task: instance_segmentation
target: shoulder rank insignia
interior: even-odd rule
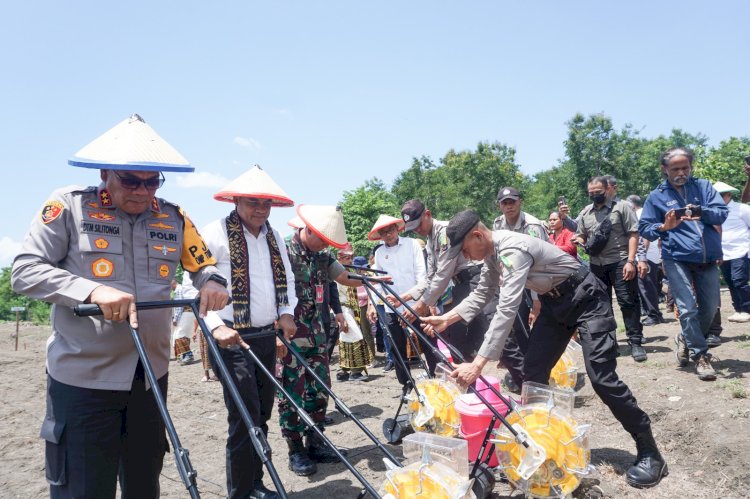
[[[100,196],[100,205],[103,207],[111,207],[113,204],[110,193],[109,193],[107,189],[102,189],[99,194]]]
[[[64,210],[64,206],[60,201],[51,200],[46,203],[42,209],[41,214],[41,220],[44,224],[48,224],[56,219],[61,215]]]
[[[164,223],[160,221],[159,222],[153,223],[148,223],[149,227],[151,227],[161,229],[175,229],[175,227]]]

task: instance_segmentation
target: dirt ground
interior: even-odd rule
[[[622,341],[618,372],[633,390],[641,407],[650,414],[656,439],[669,464],[670,473],[657,488],[641,491],[628,487],[623,475],[636,454],[633,441],[596,397],[588,399],[573,412],[579,422],[593,424],[591,435],[592,461],[597,471],[573,494],[577,497],[658,498],[723,498],[750,497],[750,404],[746,395],[750,392],[750,324],[735,324],[724,321],[723,345],[713,350],[718,379],[714,382],[699,382],[692,365],[684,369],[676,367],[672,340],[680,325],[673,318],[666,324],[646,328],[648,361],[638,365],[628,356],[628,348]],[[48,495],[44,472],[43,443],[38,437],[45,409],[45,343],[50,328],[21,324],[19,351],[14,351],[15,322],[0,325],[0,497],[36,498]],[[198,485],[203,498],[225,497],[224,453],[226,414],[219,383],[201,383],[201,363],[185,366],[173,364],[170,371],[169,408],[184,448],[189,449],[191,461],[198,473]],[[287,468],[286,448],[273,417],[269,438],[277,468],[291,498],[355,497],[362,487],[342,464],[320,464],[318,473],[308,478],[294,476]],[[334,390],[376,436],[382,437],[382,421],[395,413],[400,393],[394,372],[384,373],[378,368],[371,371],[369,382],[334,382]],[[325,433],[340,446],[349,450],[349,460],[378,489],[384,480],[383,455],[354,423],[346,420],[331,404],[330,413],[335,422]],[[162,474],[162,498],[188,497],[169,453]],[[521,496],[506,484],[498,483],[492,497]],[[732,313],[727,292],[723,294],[723,317]],[[401,456],[401,446],[391,446],[392,453]]]

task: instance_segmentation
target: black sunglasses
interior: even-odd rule
[[[138,190],[142,184],[147,190],[157,190],[165,183],[165,179],[162,173],[160,172],[158,177],[149,178],[144,180],[136,177],[126,177],[120,176],[117,172],[113,170],[114,174],[118,179],[123,188],[130,190]]]

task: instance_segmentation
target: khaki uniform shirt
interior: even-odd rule
[[[455,259],[448,258],[448,250],[450,246],[446,231],[449,222],[434,220],[431,232],[427,239],[426,245],[427,255],[427,269],[426,276],[407,292],[416,300],[420,299],[429,306],[434,306],[449,284],[452,277],[467,268],[481,263],[465,259],[460,253]]]
[[[156,197],[150,209],[139,215],[130,215],[113,206],[109,192],[101,186],[84,188],[72,186],[55,191],[34,220],[12,268],[12,283],[14,291],[53,303],[51,314],[52,334],[47,343],[47,369],[51,377],[63,383],[84,388],[112,390],[130,390],[139,358],[127,323],[106,322],[101,316],[76,317],[71,308],[84,302],[95,288],[105,285],[133,294],[138,301],[169,300],[172,280],[179,262],[191,273],[196,287],[200,288],[216,270],[213,258],[193,224],[177,205]],[[167,374],[170,353],[171,308],[138,311],[140,335],[157,377]]]
[[[549,243],[549,235],[542,222],[535,217],[525,212],[521,212],[517,221],[512,227],[506,221],[505,215],[501,215],[494,220],[493,229],[496,230],[507,230],[528,235],[542,240]]]
[[[453,309],[466,322],[471,321],[494,296],[502,278],[497,308],[478,354],[492,360],[498,360],[512,326],[525,289],[541,294],[545,294],[563,282],[581,266],[579,262],[556,246],[530,236],[503,230],[495,230],[493,234],[494,251],[485,259],[479,283],[469,296]]]
[[[604,218],[609,216],[612,226],[609,238],[605,247],[598,255],[589,257],[592,265],[602,266],[618,262],[628,258],[628,242],[630,233],[638,233],[638,220],[634,211],[626,202],[619,200],[610,200],[600,208],[595,208],[593,203],[586,206],[578,216],[578,224],[576,235],[583,235],[587,241]]]

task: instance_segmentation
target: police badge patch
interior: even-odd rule
[[[47,202],[44,206],[41,212],[41,220],[44,224],[48,224],[58,218],[62,213],[64,209],[64,206],[61,202],[52,200]]]

